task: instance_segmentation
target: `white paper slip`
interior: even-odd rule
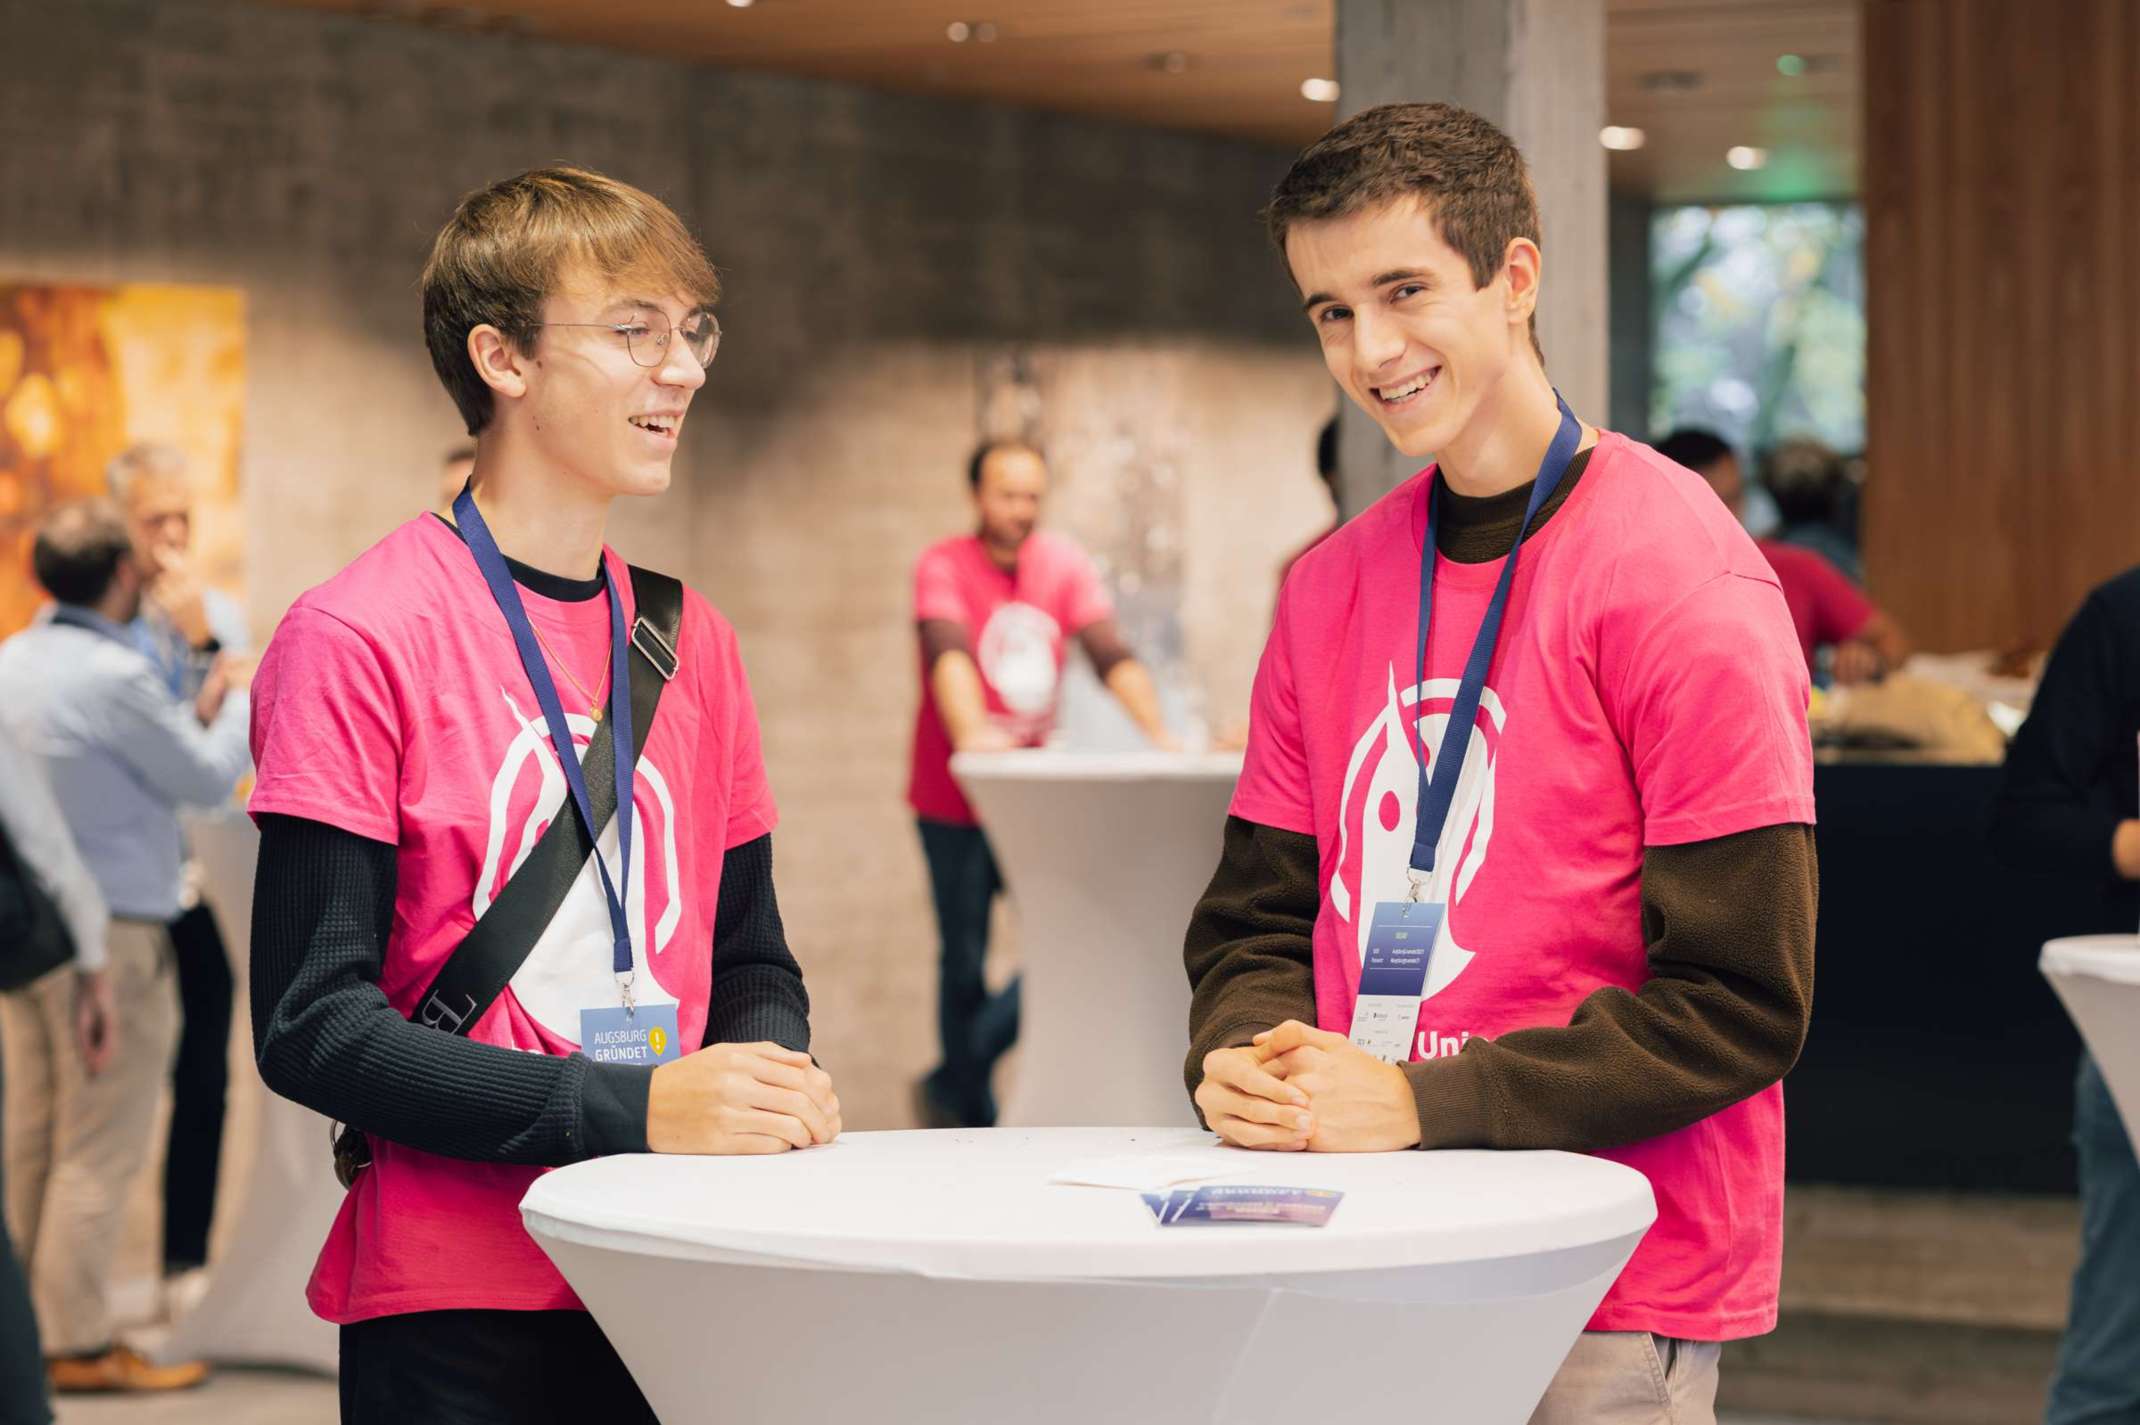
[[[1129,1154],[1085,1158],[1066,1165],[1050,1177],[1050,1183],[1139,1190],[1172,1186],[1232,1175],[1239,1170],[1222,1163],[1215,1163],[1206,1155]]]

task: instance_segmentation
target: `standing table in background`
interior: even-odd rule
[[[2129,1136],[2140,1142],[2140,935],[2099,935],[2053,939],[2042,948],[2041,968],[2076,1023],[2117,1104]]]
[[[1186,1129],[998,1129],[850,1134],[827,1147],[760,1158],[613,1157],[572,1165],[538,1179],[521,1203],[524,1221],[602,1326],[665,1425],[721,1421],[928,1422],[932,1425],[1177,1425],[1254,1420],[1440,1420],[1472,1425],[1521,1425],[1656,1214],[1649,1184],[1637,1171],[1596,1158],[1557,1153],[1248,1154]],[[1229,1170],[1228,1181],[1337,1188],[1347,1195],[1328,1226],[1158,1226],[1135,1191],[1050,1184],[1052,1174],[1080,1160],[1125,1153],[1202,1157]]]
[[[951,768],[979,815],[1019,914],[1022,987],[1019,1063],[1001,1121],[1007,1125],[1195,1124],[1182,1080],[1190,998],[1181,953],[1189,916],[1217,864],[1226,812],[1241,765],[1240,754],[1082,754],[1035,750],[954,757]]]
[[[334,1372],[338,1363],[338,1328],[313,1315],[304,1296],[311,1269],[344,1196],[332,1170],[327,1120],[266,1090],[248,1052],[235,1053],[207,1294],[174,1327],[158,1353],[163,1359],[287,1365]],[[249,1046],[248,988],[249,936],[258,833],[245,814],[231,810],[186,819],[189,842],[203,869],[206,896],[216,913],[232,961],[237,1004],[234,1031]]]

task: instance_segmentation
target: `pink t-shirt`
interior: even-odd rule
[[[1109,596],[1088,556],[1069,539],[1039,530],[1021,545],[1014,572],[999,568],[975,534],[946,539],[924,551],[915,569],[915,619],[953,621],[965,630],[984,686],[988,715],[1023,745],[1038,745],[1053,725],[1069,637],[1114,614]],[[948,768],[953,748],[923,666],[908,801],[920,818],[961,825],[976,825],[976,817]]]
[[[1700,479],[1622,436],[1604,433],[1574,494],[1524,549],[1436,864],[1450,877],[1448,928],[1432,957],[1412,1058],[1454,1055],[1469,1038],[1566,1023],[1586,996],[1609,985],[1635,991],[1648,976],[1639,894],[1643,849],[1814,819],[1806,676],[1775,579],[1753,544]],[[1374,904],[1405,898],[1418,786],[1413,728],[1423,708],[1426,755],[1433,757],[1501,564],[1438,564],[1426,683],[1414,686],[1426,475],[1401,486],[1302,559],[1286,585],[1253,691],[1251,742],[1231,810],[1239,818],[1317,837],[1323,897],[1312,938],[1319,1024],[1347,1033]],[[1774,1326],[1780,1262],[1783,1149],[1782,1091],[1776,1086],[1680,1131],[1603,1154],[1647,1174],[1660,1216],[1590,1325],[1714,1341],[1758,1334]]]
[[[1784,595],[1791,620],[1809,669],[1819,647],[1843,643],[1859,635],[1875,611],[1871,603],[1839,568],[1816,551],[1779,541],[1761,540],[1756,544],[1775,573]]]
[[[252,748],[259,773],[249,810],[318,820],[398,848],[396,902],[380,987],[403,1015],[557,814],[571,815],[565,780],[508,628],[465,545],[435,517],[409,521],[290,609],[266,651],[253,686]],[[681,1043],[697,1048],[707,1021],[714,911],[724,851],[772,831],[777,817],[761,761],[758,727],[733,629],[701,596],[686,592],[680,638],[681,672],[665,691],[636,771],[634,851],[629,901],[641,1003],[676,1003]],[[384,1315],[453,1308],[576,1308],[578,1300],[523,1228],[516,1205],[542,1168],[452,1160],[374,1138],[374,1162],[346,1196],[309,1283],[312,1309],[338,1324]],[[473,1041],[561,1055],[576,1049],[580,1009],[617,1004],[607,906],[591,863],[508,988],[468,1035]],[[567,670],[601,696],[611,633],[606,599],[561,604],[521,589],[530,618],[551,650],[551,669],[576,741],[584,747],[595,729]],[[610,577],[632,619],[630,578],[622,559],[604,550]],[[614,877],[619,869],[614,819],[599,844]]]

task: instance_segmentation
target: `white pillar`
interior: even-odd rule
[[[1607,421],[1608,382],[1606,157],[1597,137],[1605,119],[1604,0],[1336,0],[1336,48],[1341,118],[1383,102],[1442,100],[1475,110],[1511,135],[1528,162],[1542,211],[1544,271],[1538,326],[1549,375],[1580,417],[1595,425]],[[1340,455],[1345,514],[1353,514],[1415,472],[1420,463],[1393,450],[1370,419],[1348,403],[1341,421]]]

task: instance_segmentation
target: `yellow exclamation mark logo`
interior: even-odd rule
[[[658,1058],[664,1052],[667,1041],[665,1032],[661,1027],[657,1026],[650,1029],[648,1036],[648,1041],[654,1055]]]

